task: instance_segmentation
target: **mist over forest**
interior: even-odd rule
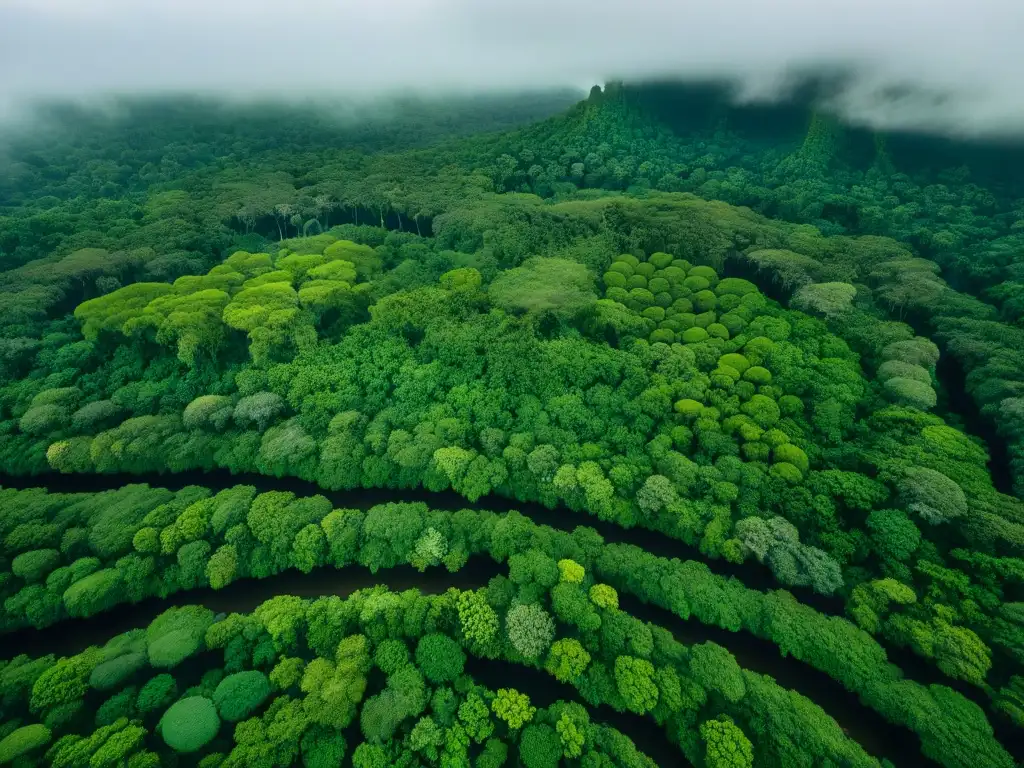
[[[297,0],[284,7],[266,0],[157,3],[105,0],[84,4],[67,0],[2,0],[0,10],[0,101],[10,111],[26,101],[54,96],[87,100],[101,95],[200,92],[233,98],[257,95],[290,98],[344,94],[371,97],[398,92],[419,94],[582,87],[611,80],[640,81],[665,77],[729,82],[740,100],[772,100],[789,93],[807,77],[827,75],[835,86],[824,95],[822,104],[849,120],[875,127],[910,128],[959,135],[1014,135],[1024,130],[1024,97],[1018,83],[1024,60],[1018,36],[1024,25],[1024,7],[1012,0],[950,0],[938,8],[922,0],[837,2],[731,0],[710,4],[642,0],[602,3],[599,9],[583,0],[504,0],[482,3],[471,0],[384,0],[374,3],[338,3],[325,0]]]
[[[634,768],[1013,768],[1024,764],[1024,73],[1024,6],[1010,2],[670,0],[381,0],[375,2],[228,0],[0,0],[0,765],[16,768]]]

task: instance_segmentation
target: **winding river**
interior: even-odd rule
[[[436,567],[421,573],[407,565],[372,573],[362,567],[320,568],[306,574],[293,570],[263,579],[242,579],[218,591],[208,588],[179,592],[165,599],[149,598],[136,604],[122,605],[90,618],[68,620],[40,630],[29,628],[0,635],[4,658],[19,653],[69,655],[104,642],[117,633],[144,626],[171,605],[199,604],[218,612],[248,612],[273,596],[287,594],[309,597],[347,594],[379,584],[396,591],[415,588],[429,594],[452,588],[478,588],[506,568],[484,556],[473,556],[457,574]],[[684,645],[713,641],[727,648],[745,669],[773,677],[781,686],[796,691],[822,707],[869,754],[890,759],[896,766],[935,765],[921,756],[918,736],[904,728],[891,724],[829,676],[792,657],[781,656],[776,645],[745,632],[733,632],[682,618],[627,594],[620,594],[620,608],[637,617],[667,629]],[[686,546],[647,530],[628,530],[589,518],[580,521],[578,513],[496,498],[485,498],[473,504],[455,493],[391,490],[324,492],[314,484],[291,478],[282,480],[258,475],[234,475],[218,472],[150,476],[112,475],[49,476],[33,478],[2,478],[2,487],[46,487],[53,492],[98,492],[141,482],[173,489],[199,484],[215,491],[243,483],[262,490],[287,490],[302,494],[322,493],[338,508],[369,508],[380,503],[425,501],[437,509],[477,508],[499,512],[515,509],[532,518],[535,523],[571,531],[577,521],[596,529],[607,541],[635,545],[664,557],[687,556]],[[661,765],[679,764],[681,757],[652,721],[634,718],[654,729],[675,762],[662,762],[647,731],[641,738],[636,724],[618,720],[619,714],[609,709],[603,719],[630,737]],[[535,677],[523,677],[528,671],[516,667],[512,678],[531,685],[522,689],[543,705],[556,681],[538,670]],[[779,586],[758,576],[762,568],[746,568],[718,561],[708,564],[724,575],[753,576],[765,590]],[[489,686],[492,673],[497,685],[503,679],[485,669],[492,662],[476,661],[472,674]],[[568,686],[554,698],[570,699],[575,690]],[[1012,734],[996,727],[1005,745],[1013,741]]]

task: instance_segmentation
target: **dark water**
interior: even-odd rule
[[[146,625],[170,605],[200,604],[218,612],[249,612],[274,595],[289,594],[312,598],[327,595],[347,596],[356,590],[382,584],[395,591],[416,587],[425,593],[440,593],[450,587],[476,588],[506,569],[486,557],[475,556],[455,575],[436,567],[421,573],[407,565],[372,573],[361,567],[315,569],[310,575],[291,570],[269,578],[240,580],[219,591],[208,588],[177,593],[164,600],[152,597],[134,605],[122,605],[91,618],[70,620],[39,630],[29,628],[0,636],[4,658],[20,653],[70,655],[92,645],[101,645],[115,634]],[[685,621],[666,610],[651,606],[627,595],[619,595],[622,608],[637,617],[671,630],[679,641],[688,645],[712,640],[729,649],[743,667],[770,677],[816,702],[870,754],[891,759],[899,766],[922,764],[917,737],[908,730],[889,723],[828,676],[791,657],[781,657],[776,646],[745,632],[733,633],[693,621]],[[371,506],[385,501],[416,500],[416,494],[374,491],[327,494],[339,507]],[[98,476],[94,479],[106,481],[101,489],[90,476],[82,476],[69,488],[63,483],[50,484],[50,490],[62,492],[109,489],[116,476]],[[554,526],[565,529],[568,515],[539,508]],[[668,540],[645,531],[625,531],[611,526],[610,533],[650,535],[664,547]],[[199,478],[175,475],[175,487],[198,483]],[[557,682],[537,671],[541,691]],[[271,478],[259,477],[261,487],[284,489]],[[450,493],[452,508],[468,507],[466,500]],[[434,507],[444,507],[433,494],[424,493]],[[235,477],[226,484],[251,483],[249,478]],[[291,491],[302,481],[284,483]],[[627,732],[627,727],[614,723],[618,729]],[[208,487],[218,487],[206,478]],[[124,478],[124,484],[137,478]]]
[[[477,555],[455,574],[436,567],[422,573],[407,564],[372,574],[366,569],[355,566],[340,569],[320,568],[308,574],[290,571],[268,578],[239,580],[220,590],[207,588],[177,593],[165,599],[150,598],[133,605],[122,605],[102,614],[84,619],[67,620],[56,626],[40,630],[30,629],[0,635],[0,657],[7,658],[23,652],[35,657],[47,654],[67,656],[80,652],[90,646],[100,646],[117,634],[146,626],[157,616],[171,606],[201,605],[217,613],[250,613],[265,601],[278,595],[291,595],[312,598],[334,595],[346,597],[358,590],[383,585],[395,592],[416,588],[425,594],[439,594],[450,588],[476,589],[504,570],[498,563]],[[637,746],[660,766],[689,766],[678,747],[670,743],[665,732],[649,719],[628,713],[619,713],[606,706],[594,708],[586,704],[572,686],[561,683],[540,670],[507,662],[468,657],[466,670],[480,683],[492,689],[511,686],[529,695],[534,706],[549,707],[558,700],[575,701],[589,707],[594,721],[610,725],[631,738]],[[355,734],[351,745],[357,744],[361,739]],[[201,670],[192,675],[198,680]]]
[[[660,558],[701,561],[716,575],[735,578],[751,589],[766,591],[784,588],[796,596],[801,603],[829,616],[846,616],[842,597],[820,595],[805,587],[784,587],[774,580],[771,570],[752,559],[738,565],[721,559],[709,559],[696,548],[657,532],[642,528],[626,528],[565,507],[549,508],[534,502],[520,501],[490,494],[473,503],[453,491],[431,492],[421,488],[403,489],[374,488],[336,491],[326,491],[315,483],[292,477],[277,478],[253,473],[234,474],[220,469],[177,473],[119,474],[85,474],[63,475],[55,472],[31,476],[11,476],[0,474],[0,487],[23,489],[41,487],[60,493],[100,492],[119,489],[127,485],[143,483],[176,491],[186,486],[203,486],[215,492],[238,485],[254,486],[258,491],[290,491],[300,496],[323,495],[334,507],[366,510],[378,504],[402,502],[424,502],[434,509],[452,511],[469,508],[497,512],[518,511],[538,524],[569,532],[581,525],[597,531],[607,543],[634,545]],[[904,649],[883,644],[890,661],[898,666],[911,678],[923,684],[943,684],[953,688],[982,706],[987,706],[988,698],[980,689],[947,677],[924,659]]]
[[[479,588],[506,568],[484,556],[475,556],[456,574],[435,567],[422,573],[406,565],[373,573],[356,566],[341,569],[321,568],[306,574],[292,570],[268,578],[240,580],[218,591],[207,588],[177,593],[165,599],[151,598],[133,605],[120,605],[105,613],[84,619],[72,619],[44,629],[26,629],[0,636],[3,658],[18,654],[67,656],[104,643],[116,634],[145,626],[170,606],[202,605],[218,613],[250,612],[270,598],[284,594],[310,598],[332,595],[347,596],[360,589],[383,585],[394,591],[416,588],[426,594],[438,594],[452,587],[463,589]],[[911,732],[891,725],[826,676],[790,657],[782,658],[772,644],[743,633],[736,634],[681,619],[666,611],[621,594],[619,605],[630,614],[670,630],[679,642],[689,645],[712,640],[730,649],[744,668],[774,677],[779,683],[821,703],[823,709],[846,729],[849,735],[874,756],[891,758],[898,766],[926,764],[917,749],[917,739]],[[512,686],[528,694],[537,706],[548,706],[559,699],[578,700],[577,691],[538,670],[491,660],[471,659],[469,672],[489,688]],[[660,765],[687,765],[677,748],[667,742],[666,736],[653,721],[601,707],[599,719],[623,732]]]
[[[0,636],[3,658],[19,654],[69,656],[93,645],[102,645],[116,634],[146,626],[169,606],[202,605],[218,613],[250,612],[270,598],[283,594],[312,598],[331,595],[348,596],[357,590],[383,584],[393,591],[416,588],[426,594],[438,594],[450,588],[475,589],[505,570],[503,566],[482,556],[475,556],[456,574],[436,567],[421,573],[407,565],[372,573],[360,567],[316,569],[307,575],[293,570],[269,578],[240,580],[219,591],[207,588],[178,593],[166,599],[151,598],[134,605],[123,605],[87,619],[72,619],[42,630],[26,629]],[[728,648],[744,668],[773,677],[783,687],[794,689],[818,703],[849,735],[873,756],[890,758],[897,766],[930,765],[920,754],[917,737],[907,730],[890,724],[823,673],[817,672],[791,657],[781,657],[774,645],[745,633],[734,633],[681,619],[668,611],[647,605],[627,595],[620,595],[620,607],[634,616],[666,628],[684,645],[713,641]],[[559,683],[542,671],[490,660],[472,660],[470,673],[492,689],[512,685],[528,694],[537,706],[548,706],[558,699],[573,700],[579,698],[573,687]],[[599,718],[631,737],[658,765],[685,765],[685,761],[654,722],[601,707]]]
[[[258,492],[289,491],[301,496],[320,495],[328,499],[334,507],[366,510],[378,504],[402,502],[424,502],[434,509],[448,511],[471,509],[501,512],[518,511],[538,524],[566,531],[582,525],[594,529],[609,543],[631,544],[659,557],[697,560],[703,562],[716,574],[735,577],[751,588],[764,591],[785,588],[805,604],[829,615],[844,615],[844,604],[842,598],[820,595],[805,587],[785,587],[776,582],[769,568],[751,559],[739,565],[720,559],[709,559],[696,548],[657,532],[643,528],[626,528],[562,506],[549,508],[535,502],[521,501],[495,495],[484,496],[474,503],[451,490],[435,492],[419,488],[374,488],[336,491],[325,490],[315,483],[292,477],[277,478],[255,473],[234,474],[224,469],[166,473],[149,473],[137,475],[128,473],[66,475],[50,472],[32,476],[11,476],[0,473],[0,487],[22,489],[43,487],[54,493],[90,493],[120,489],[126,485],[143,483],[176,491],[186,486],[202,486],[215,492],[238,485],[254,486]]]
[[[993,419],[982,414],[977,404],[966,388],[966,373],[958,360],[949,354],[943,354],[936,366],[936,374],[944,389],[949,409],[960,417],[968,434],[975,435],[983,440],[989,452],[988,466],[994,487],[1003,494],[1013,495],[1013,472],[1007,443],[997,431],[996,425]]]
[[[102,646],[113,636],[137,628],[143,628],[170,606],[202,605],[218,613],[249,613],[266,601],[278,595],[292,595],[309,598],[335,595],[345,597],[358,590],[383,585],[396,592],[415,588],[426,594],[439,594],[450,588],[475,589],[486,584],[489,579],[505,570],[488,558],[477,556],[470,559],[460,571],[452,574],[438,567],[421,573],[408,564],[374,573],[356,565],[339,569],[327,567],[319,568],[307,574],[292,569],[266,579],[241,579],[219,590],[207,588],[178,592],[164,599],[152,597],[135,604],[121,604],[103,613],[82,619],[67,619],[56,625],[42,629],[24,628],[14,632],[0,634],[0,658],[8,658],[21,653],[37,656],[53,653],[58,656],[73,655],[92,645]]]
[[[372,574],[360,567],[318,569],[306,575],[293,570],[266,579],[241,580],[217,591],[208,588],[178,593],[166,599],[151,598],[134,605],[124,605],[88,619],[71,620],[43,630],[27,629],[0,635],[4,658],[18,653],[70,655],[128,629],[144,626],[170,605],[202,604],[218,612],[248,612],[274,595],[291,594],[302,596],[343,595],[382,583],[393,590],[417,588],[426,593],[439,593],[450,587],[477,588],[505,568],[482,556],[473,558],[455,575],[435,567],[422,574],[407,565]],[[667,537],[644,529],[625,529],[564,508],[549,509],[541,505],[491,496],[472,503],[452,491],[436,493],[418,489],[374,489],[326,492],[315,484],[295,478],[276,478],[252,474],[233,475],[224,470],[155,475],[44,475],[33,478],[0,476],[0,487],[45,487],[53,493],[96,492],[142,482],[175,490],[193,484],[216,491],[241,484],[251,485],[262,491],[291,491],[301,495],[322,494],[337,508],[367,508],[387,502],[427,502],[434,509],[453,510],[471,508],[499,512],[517,510],[540,524],[568,532],[580,524],[596,529],[609,543],[632,544],[662,557],[703,559],[699,552]],[[781,656],[776,645],[746,632],[734,632],[682,619],[668,611],[620,593],[620,606],[632,615],[671,630],[678,640],[687,645],[711,640],[727,648],[745,669],[772,676],[783,687],[797,691],[818,705],[872,756],[890,758],[897,766],[934,765],[920,754],[918,737],[909,730],[889,723],[831,677],[796,659]],[[949,680],[924,660],[907,652],[888,650],[890,659],[921,684],[942,683],[962,692],[986,710],[1000,740],[1020,758],[1019,736],[1009,722],[992,711],[985,693],[962,682]],[[754,563],[739,566],[722,561],[705,561],[717,574],[739,577],[748,587],[765,590],[778,588],[767,570]],[[799,599],[826,613],[841,613],[842,600],[800,592]],[[838,604],[839,611],[824,611],[825,604]]]

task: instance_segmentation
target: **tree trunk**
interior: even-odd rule
[[[284,238],[283,231],[282,233],[280,220],[276,217],[275,218],[275,222],[279,231],[279,242],[281,242]]]
[[[419,221],[419,215],[417,214],[414,218],[415,223],[418,236],[422,237],[422,234]]]

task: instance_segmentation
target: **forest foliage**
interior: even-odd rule
[[[542,504],[579,523],[581,515],[666,536],[695,557],[766,571],[784,590],[761,592],[711,574],[699,561],[668,561],[617,543],[575,543],[517,517],[405,507],[335,510],[326,498],[235,488],[168,491],[140,486],[89,496],[2,490],[0,584],[4,628],[47,627],[147,597],[322,567],[462,567],[471,554],[509,563],[509,585],[439,598],[445,618],[426,630],[424,656],[382,637],[365,639],[386,682],[362,706],[361,765],[393,764],[400,752],[437,765],[448,742],[484,745],[477,764],[500,764],[514,747],[525,765],[601,752],[620,737],[588,729],[555,707],[540,713],[514,689],[480,692],[464,681],[459,708],[493,708],[453,737],[442,717],[420,719],[432,686],[460,676],[430,660],[430,647],[457,641],[471,654],[529,664],[576,685],[593,663],[604,671],[578,689],[584,701],[655,718],[694,765],[862,763],[868,758],[820,724],[798,737],[781,718],[781,693],[748,672],[722,673],[719,651],[690,652],[687,683],[668,657],[598,641],[619,589],[686,619],[758,636],[832,677],[891,722],[918,732],[924,754],[945,765],[1008,765],[987,718],[1024,725],[1024,357],[1019,296],[1024,196],[1010,175],[978,164],[935,171],[894,138],[865,136],[819,115],[769,142],[729,111],[701,120],[651,89],[609,85],[559,117],[493,134],[415,113],[390,133],[294,119],[268,109],[230,141],[214,129],[238,118],[203,105],[137,105],[115,120],[87,120],[49,146],[23,138],[9,147],[10,174],[0,187],[0,460],[7,475],[167,473],[221,469],[312,481],[327,491],[384,488],[454,491],[473,503],[493,495]],[[249,716],[263,708],[284,717],[331,691],[337,663],[366,664],[311,645],[294,662],[257,654],[214,685],[160,694],[150,709],[120,692],[88,762],[111,740],[130,752],[158,731],[169,749],[189,754],[223,738],[222,720],[243,729],[222,765],[272,723]],[[71,711],[86,689],[114,690],[146,668],[173,669],[209,646],[209,628],[171,615],[146,643],[109,658],[98,652],[53,663],[73,671],[69,699],[30,708],[37,720],[5,729],[0,754],[36,754],[80,715]],[[988,714],[949,687],[918,685],[888,661],[887,651],[915,654],[952,684],[974,690]],[[494,112],[467,106],[490,129],[530,120],[545,105],[524,100]],[[304,608],[265,624],[279,653],[299,652],[293,635]],[[310,734],[310,750],[346,750],[318,729],[355,722],[357,698]],[[844,616],[829,616],[800,603],[826,595]],[[534,544],[510,544],[505,527]]]

